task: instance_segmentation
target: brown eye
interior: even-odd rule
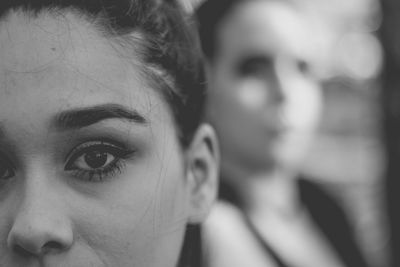
[[[76,159],[74,163],[74,166],[82,170],[89,170],[103,168],[115,160],[115,156],[108,152],[100,149],[96,150],[88,151]]]
[[[108,153],[100,151],[92,151],[90,152],[85,154],[84,156],[84,160],[87,166],[94,169],[99,168],[103,166],[109,161],[108,158],[109,157],[114,157],[112,156],[113,155],[109,156]]]

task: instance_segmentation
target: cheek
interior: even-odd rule
[[[136,266],[170,266],[169,262],[173,263],[178,256],[187,220],[187,205],[188,201],[181,164],[177,155],[158,155],[158,160],[164,164],[150,164],[142,171],[138,171],[131,177],[123,177],[129,182],[121,183],[108,191],[109,197],[99,205],[92,205],[90,213],[84,212],[80,213],[81,222],[77,224],[82,226],[79,230],[83,244],[87,244],[90,250],[94,251],[105,262],[110,266],[132,266],[129,262],[134,262]],[[164,259],[164,263],[157,264],[158,259]],[[137,183],[137,177],[141,181]]]
[[[167,176],[163,182],[160,183],[158,187],[158,197],[156,201],[156,210],[158,226],[158,233],[162,234],[170,232],[180,228],[187,223],[189,208],[189,203],[190,199],[188,190],[185,186],[186,184],[183,175],[178,173],[170,172],[170,175]]]
[[[268,84],[259,79],[244,79],[230,83],[227,81],[221,81],[218,87],[216,87],[215,92],[211,93],[209,100],[209,104],[214,111],[212,115],[216,116],[220,116],[220,114],[225,114],[227,118],[231,117],[235,119],[236,122],[238,118],[247,119],[254,119],[265,113],[270,96],[268,90]]]
[[[286,107],[286,112],[289,123],[293,126],[298,129],[302,129],[305,131],[313,130],[316,126],[317,123],[320,116],[321,109],[322,104],[321,93],[319,88],[312,84],[304,83],[300,83],[290,94]]]
[[[178,257],[184,232],[184,227],[177,227],[169,232],[157,233],[157,225],[154,212],[149,212],[146,216],[142,218],[142,222],[136,225],[134,229],[128,225],[120,225],[117,218],[114,227],[102,227],[100,223],[94,225],[95,229],[91,229],[91,231],[100,231],[96,237],[92,235],[90,239],[83,240],[75,245],[69,254],[72,258],[70,262],[79,263],[78,259],[88,259],[81,262],[86,264],[76,266],[87,266],[86,262],[102,262],[103,265],[96,264],[92,266],[110,266],[155,267],[174,266],[174,263]]]
[[[261,81],[256,79],[249,79],[242,83],[238,89],[237,94],[238,104],[242,106],[244,109],[251,110],[258,110],[262,111],[265,106],[267,101],[268,95],[267,85]]]

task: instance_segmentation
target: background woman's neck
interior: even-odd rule
[[[241,165],[229,164],[232,166],[227,166],[227,164],[223,164],[221,171],[220,197],[224,200],[228,201],[237,206],[250,216],[254,214],[276,213],[283,216],[288,216],[295,215],[300,210],[301,206],[298,194],[297,181],[297,173],[287,169],[275,167],[260,169],[256,169],[246,168]]]

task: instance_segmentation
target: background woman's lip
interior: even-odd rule
[[[278,139],[279,139],[286,135],[287,132],[288,131],[282,128],[280,129],[281,128],[277,128],[275,129],[270,129],[267,131],[267,135],[269,138]]]
[[[277,122],[279,123],[270,124],[266,126],[267,130],[270,134],[276,135],[280,135],[285,133],[289,131],[290,129],[290,128],[287,124]]]

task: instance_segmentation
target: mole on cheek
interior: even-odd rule
[[[51,48],[52,51],[56,51],[56,48],[54,47]]]

